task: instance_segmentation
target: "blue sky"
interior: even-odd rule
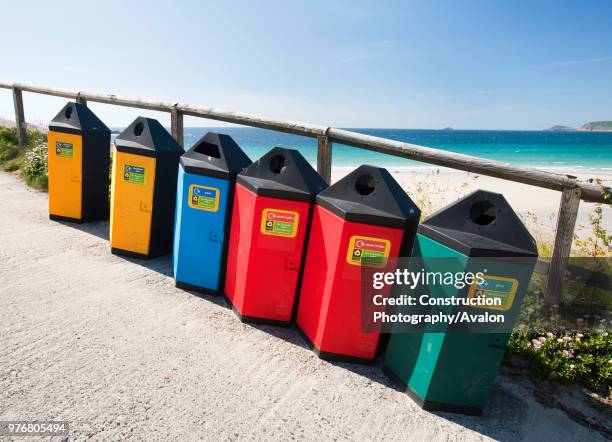
[[[0,80],[209,106],[292,120],[344,127],[539,129],[555,124],[578,125],[591,120],[612,119],[612,2],[608,1],[421,1],[287,1],[81,2],[12,2],[2,7],[7,14],[0,27],[3,44]],[[27,120],[47,122],[63,104],[62,99],[25,94]],[[93,108],[109,126],[126,126],[138,113],[155,116],[168,125],[168,115],[94,104]],[[12,118],[13,111],[10,93],[0,89],[0,117]],[[188,126],[219,126],[218,122],[187,118]]]

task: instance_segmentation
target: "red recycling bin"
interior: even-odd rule
[[[316,194],[328,186],[298,151],[280,147],[276,147],[243,171],[237,177],[229,244],[225,293],[234,310],[243,321],[289,324],[294,316],[296,293],[302,267],[306,236],[311,218],[312,208]]]
[[[323,359],[351,360],[357,362],[371,362],[376,356],[381,333],[361,331],[361,280],[362,266],[385,267],[389,258],[409,255],[416,235],[420,214],[418,208],[386,169],[363,165],[318,195],[316,201],[297,314],[298,329],[314,351]]]

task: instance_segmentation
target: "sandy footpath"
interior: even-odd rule
[[[46,194],[29,189],[11,175],[0,173],[0,420],[66,420],[72,427],[71,439],[120,440],[249,440],[253,439],[382,440],[480,440],[484,439],[582,441],[604,439],[571,421],[563,412],[541,406],[528,389],[501,375],[482,418],[422,411],[381,374],[379,368],[323,362],[313,355],[291,329],[243,325],[217,298],[201,298],[175,288],[170,273],[170,257],[145,262],[117,257],[109,254],[106,222],[73,227],[47,220]]]

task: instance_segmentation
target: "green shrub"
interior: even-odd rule
[[[575,383],[603,393],[608,396],[612,383],[612,339],[605,330],[595,330],[583,333],[566,331],[560,329],[547,332],[525,331],[516,331],[512,334],[508,344],[508,351],[522,356],[530,361],[530,370],[535,377],[540,379],[545,378],[560,382]]]
[[[16,146],[18,144],[18,140],[17,133],[15,129],[5,128],[0,128],[0,147],[12,146]]]
[[[10,146],[6,145],[8,146],[0,146],[0,164],[4,163],[17,157],[21,153],[21,149],[19,147],[15,146]]]
[[[24,176],[30,180],[36,180],[42,176],[47,176],[47,165],[48,155],[47,144],[45,143],[35,147],[31,150],[26,152],[22,170]]]
[[[28,131],[27,133],[28,139],[28,143],[27,143],[29,147],[36,146],[41,145],[39,144],[47,143],[47,135],[44,133],[39,132],[35,131]]]
[[[37,189],[42,190],[48,190],[48,177],[45,173],[45,175],[42,175],[31,178],[29,177],[25,177],[25,179],[28,185]]]
[[[16,158],[8,161],[2,165],[3,169],[7,172],[12,172],[21,169],[23,165],[24,160],[22,156],[20,156]]]

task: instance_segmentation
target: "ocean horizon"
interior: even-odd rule
[[[590,173],[604,175],[612,175],[612,132],[566,132],[511,130],[458,130],[347,128],[356,132],[445,150],[462,154],[470,155],[558,172]],[[273,147],[280,146],[296,149],[302,153],[309,162],[316,165],[316,139],[263,129],[246,127],[184,127],[185,149],[189,148],[208,131],[214,131],[231,135],[253,161]],[[362,164],[401,169],[415,169],[440,168],[438,166],[333,143],[333,168],[353,168]]]

